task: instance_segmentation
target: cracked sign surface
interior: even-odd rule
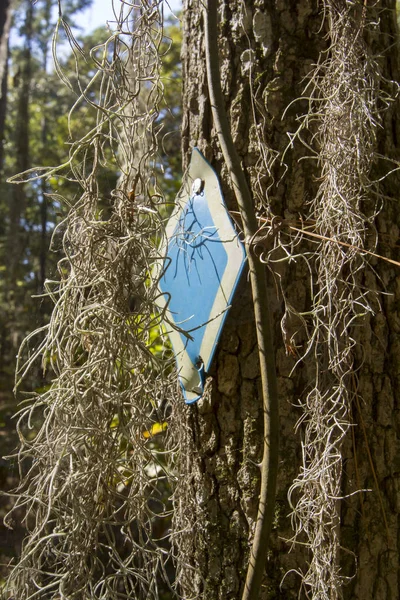
[[[186,403],[197,402],[204,390],[204,374],[209,370],[222,329],[229,308],[245,262],[245,250],[237,235],[225,206],[217,175],[198,149],[194,148],[183,188],[178,196],[175,209],[168,223],[161,253],[165,258],[157,267],[163,270],[159,282],[160,297],[157,302],[161,310],[166,310],[166,327],[176,358],[179,377]]]

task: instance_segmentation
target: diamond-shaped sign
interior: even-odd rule
[[[168,223],[161,255],[165,257],[161,266],[163,272],[159,282],[160,296],[158,300],[159,307],[165,311],[168,332],[176,357],[179,377],[187,403],[193,403],[202,396],[204,385],[204,375],[209,369],[235,289],[245,262],[245,252],[231,221],[224,203],[217,175],[196,147],[193,152],[185,183],[177,199],[176,208]]]

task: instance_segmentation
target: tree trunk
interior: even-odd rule
[[[208,600],[241,598],[257,511],[260,481],[258,464],[262,456],[263,428],[258,356],[250,288],[245,274],[234,300],[207,383],[205,397],[196,405],[185,408],[180,416],[182,441],[181,475],[176,492],[175,530],[178,553],[178,578],[185,598],[200,597]],[[233,137],[259,213],[276,217],[303,228],[301,218],[308,218],[310,202],[318,195],[321,169],[317,160],[310,158],[316,124],[302,137],[292,138],[309,106],[305,91],[307,77],[330,44],[328,19],[324,19],[318,2],[282,0],[274,3],[248,2],[220,1],[219,43],[221,79]],[[399,395],[399,290],[398,267],[373,257],[372,268],[363,269],[364,285],[378,292],[372,313],[350,335],[356,339],[353,368],[348,380],[353,387],[351,408],[353,421],[343,445],[342,495],[354,494],[337,504],[341,522],[334,524],[343,550],[337,558],[342,575],[350,578],[340,593],[346,598],[369,599],[400,598],[398,567],[400,530]],[[302,543],[291,545],[293,532],[287,495],[303,464],[302,441],[304,429],[295,425],[302,415],[298,405],[310,392],[319,357],[308,355],[294,367],[307,348],[307,328],[297,315],[310,311],[310,266],[301,256],[313,251],[313,240],[305,236],[296,248],[296,258],[285,264],[283,251],[277,249],[268,270],[270,301],[275,327],[276,364],[279,387],[281,444],[274,530],[260,598],[298,598],[302,574],[307,571],[311,555]],[[207,87],[201,2],[186,0],[184,10],[183,80],[184,84],[183,149],[184,168],[188,163],[192,147],[197,145],[219,174],[228,209],[237,211],[230,181],[213,126]],[[397,50],[392,41],[396,39],[395,3],[385,0],[373,9],[380,25],[364,34],[365,44],[377,60],[382,74],[381,89],[391,94],[394,88],[387,80],[398,80]],[[380,241],[377,253],[397,260],[400,256],[394,247],[399,234],[399,213],[395,205],[397,175],[385,180],[380,190],[384,202],[376,222]],[[384,112],[382,127],[377,132],[377,152],[396,160],[398,128],[395,101]],[[387,163],[375,161],[373,175],[378,178],[388,171]],[[260,139],[267,158],[260,154]],[[273,234],[266,243],[274,246]],[[301,534],[297,542],[308,543]],[[317,261],[311,269],[316,274]]]
[[[9,0],[5,0],[0,7],[0,174],[2,173],[3,167],[3,155],[4,135],[5,119],[6,111],[7,89],[8,63],[9,34],[11,25],[11,3]]]
[[[23,57],[19,81],[20,81],[20,88],[18,96],[17,122],[16,129],[16,172],[21,173],[27,170],[30,165],[29,148],[29,110],[30,92],[32,73],[32,51],[33,21],[33,4],[28,0],[24,29],[25,38],[24,43]],[[25,207],[26,199],[26,190],[25,185],[14,185],[10,203],[9,214],[9,222],[8,245],[10,253],[10,273],[12,280],[16,278],[16,270],[18,263],[22,256],[23,248],[23,240],[20,222]]]
[[[0,7],[0,81],[3,81],[4,75],[4,71],[6,66],[8,53],[8,40],[11,24],[11,4],[10,0],[5,0]]]

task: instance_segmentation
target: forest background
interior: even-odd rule
[[[90,120],[96,118],[84,103],[76,109],[68,125],[68,115],[79,94],[78,83],[72,89],[62,84],[54,66],[52,45],[58,14],[58,3],[54,0],[19,0],[2,4],[0,18],[6,44],[2,48],[7,54],[1,77],[0,120],[0,491],[7,492],[15,487],[18,479],[17,460],[3,458],[14,453],[19,442],[14,416],[24,396],[23,391],[14,395],[16,359],[21,342],[29,333],[48,323],[52,306],[47,298],[41,298],[46,280],[55,277],[57,263],[61,257],[62,223],[69,209],[60,199],[61,195],[73,201],[80,193],[79,188],[66,177],[58,176],[24,185],[12,185],[6,179],[35,166],[46,167],[62,164],[68,155],[69,126],[74,130],[90,128]],[[181,31],[178,8],[181,3],[174,1],[165,10],[165,44],[169,49],[163,60],[163,77],[165,85],[165,103],[161,110],[164,138],[162,153],[164,195],[172,202],[181,183],[180,136],[181,112]],[[65,0],[62,5],[64,18],[71,25],[74,36],[84,51],[79,60],[80,86],[91,80],[95,71],[94,62],[88,58],[90,49],[105,42],[114,25],[111,3],[104,9],[91,0]],[[19,554],[24,529],[17,522],[12,530],[3,525],[3,517],[11,508],[13,498],[3,493],[0,497],[0,585],[4,582],[10,561]],[[66,73],[74,73],[76,55],[67,43],[64,32],[60,32],[57,44],[58,61]],[[49,384],[39,365],[31,371],[22,389],[41,393]],[[119,178],[117,171],[103,171],[99,186],[101,196],[106,199]],[[104,14],[111,15],[104,24],[94,29],[85,24],[93,18],[97,23]]]

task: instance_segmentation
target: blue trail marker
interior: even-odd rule
[[[204,373],[208,371],[236,288],[245,262],[245,250],[236,233],[226,208],[217,176],[215,172],[197,148],[194,148],[183,188],[177,198],[176,207],[166,227],[165,238],[160,251],[163,258],[157,263],[160,295],[157,302],[161,310],[165,311],[167,329],[176,358],[178,373],[186,403],[196,402],[204,392]]]

